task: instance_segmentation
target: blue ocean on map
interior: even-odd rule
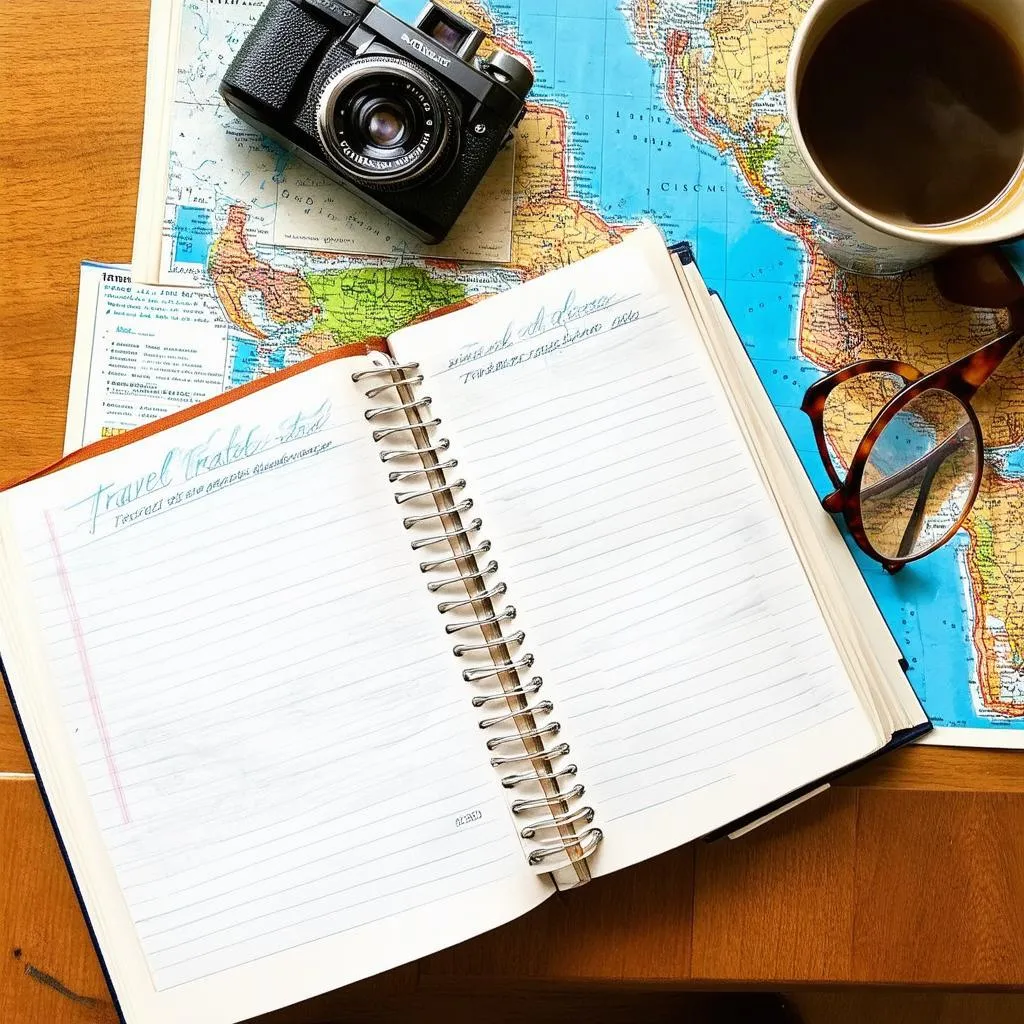
[[[248,339],[238,336],[232,336],[232,343],[233,350],[229,375],[231,387],[238,387],[260,377],[258,350],[256,343]]]
[[[1024,448],[1016,448],[1011,451],[1001,454],[998,458],[998,467],[1001,474],[1009,478],[1016,479],[1024,478]]]
[[[564,106],[570,113],[575,194],[609,221],[633,223],[645,218],[656,220],[670,241],[691,240],[705,281],[721,295],[767,390],[820,495],[828,487],[808,422],[798,408],[806,387],[823,373],[796,350],[800,295],[807,270],[802,245],[765,217],[733,161],[686,131],[665,107],[659,73],[637,50],[624,15],[592,0],[558,0],[557,17],[549,0],[492,0],[489,9],[518,23],[522,45],[537,61],[538,80],[531,98]],[[966,537],[892,578],[855,549],[855,556],[910,666],[910,677],[935,724],[992,727],[974,710],[965,680],[977,678],[969,631],[973,608],[967,607],[958,569],[967,543]],[[422,7],[420,0],[386,0],[386,5],[402,18],[413,19]]]
[[[260,352],[257,343],[242,335],[232,334],[230,338],[230,350],[228,376],[230,387],[237,387],[258,379],[268,370],[282,370],[294,360],[297,347],[294,342],[282,344],[265,355],[265,366],[261,365]]]
[[[174,235],[174,261],[178,263],[200,266],[206,265],[214,238],[214,225],[209,211],[204,208],[192,206],[178,206],[176,210],[173,229]]]

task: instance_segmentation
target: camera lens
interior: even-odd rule
[[[387,103],[382,103],[369,114],[366,131],[373,144],[383,147],[388,147],[400,144],[406,132],[407,125],[402,113]]]
[[[460,134],[458,118],[445,89],[428,73],[411,62],[387,56],[361,58],[351,62],[323,88],[318,110],[318,129],[323,148],[340,173],[368,189],[394,190],[419,184],[448,170],[456,158]]]

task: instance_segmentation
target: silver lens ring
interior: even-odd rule
[[[326,83],[318,105],[317,128],[322,147],[343,175],[368,188],[408,187],[429,176],[457,145],[458,136],[451,131],[456,115],[443,89],[422,69],[401,59],[384,57],[367,57],[354,60]],[[337,111],[347,92],[374,76],[398,82],[409,102],[417,104],[417,113],[423,117],[424,129],[412,147],[393,156],[377,157],[364,155],[339,131]]]

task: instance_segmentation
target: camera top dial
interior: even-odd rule
[[[534,74],[532,68],[517,57],[500,48],[495,50],[486,58],[478,58],[480,69],[497,81],[518,93],[528,95],[534,84]]]

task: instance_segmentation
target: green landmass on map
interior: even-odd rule
[[[781,140],[779,134],[773,131],[763,138],[756,139],[748,145],[746,152],[749,165],[753,173],[759,176],[763,174],[765,166],[776,156]]]
[[[466,298],[467,288],[457,281],[433,278],[421,267],[366,267],[339,271],[309,272],[303,275],[312,295],[315,311],[314,327],[303,343],[320,341],[324,346],[351,343],[370,337],[386,337],[418,317]],[[322,347],[315,343],[309,347]]]

